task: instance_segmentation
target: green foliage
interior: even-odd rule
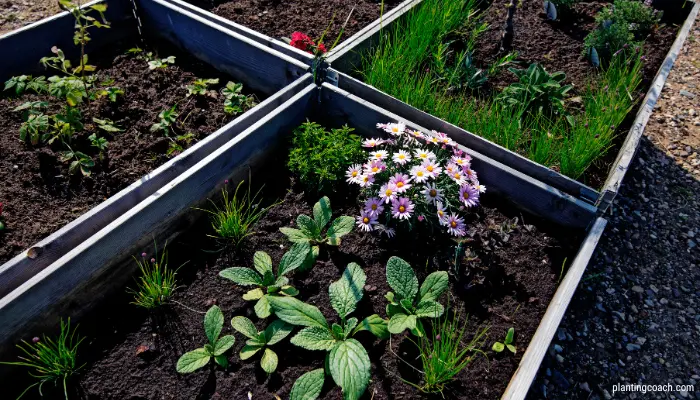
[[[243,87],[242,83],[234,83],[229,81],[223,89],[221,93],[224,95],[224,111],[228,114],[238,114],[255,106],[256,104],[254,96],[250,95],[247,96],[242,93]]]
[[[330,221],[332,216],[332,212],[329,198],[325,196],[313,206],[313,219],[308,216],[303,214],[298,216],[296,221],[299,229],[287,227],[280,228],[281,232],[286,235],[289,240],[294,243],[308,243],[311,245],[310,250],[300,270],[306,270],[314,264],[320,251],[320,245],[326,244],[338,247],[341,241],[341,237],[351,232],[354,226],[354,219],[349,216],[341,216],[334,219],[324,236],[323,231]]]
[[[316,400],[320,395],[322,390],[325,377],[324,369],[320,368],[307,372],[297,379],[292,388],[290,395],[290,400]]]
[[[118,98],[119,95],[124,95],[125,92],[121,89],[117,87],[110,87],[103,89],[99,89],[96,93],[96,98],[106,97],[112,102],[116,102]]]
[[[478,90],[486,84],[490,76],[494,75],[507,66],[518,56],[515,52],[506,54],[497,60],[486,70],[477,67],[473,62],[472,51],[468,50],[464,50],[456,54],[450,49],[449,44],[441,43],[437,47],[432,57],[432,61],[433,67],[432,72],[435,76],[434,83],[438,83],[445,87],[448,91],[471,90]]]
[[[195,79],[192,85],[187,85],[188,92],[187,97],[194,95],[206,95],[210,93],[208,89],[208,85],[218,84],[220,79],[216,78],[217,79]]]
[[[41,395],[44,383],[51,382],[57,384],[62,381],[65,399],[68,400],[67,385],[67,380],[78,372],[85,365],[77,366],[76,360],[78,347],[84,338],[76,337],[77,329],[71,330],[70,317],[66,324],[62,319],[60,323],[61,330],[60,335],[55,340],[44,335],[40,341],[37,337],[32,344],[24,341],[16,346],[26,355],[19,357],[20,361],[14,362],[0,362],[0,364],[22,366],[30,369],[30,375],[39,381],[26,388],[18,398],[20,398],[33,387],[37,386]]]
[[[635,0],[615,0],[613,5],[608,5],[600,11],[596,17],[596,22],[601,26],[608,24],[619,24],[627,27],[637,40],[641,40],[658,25],[663,14],[658,12],[651,7],[644,4],[644,2]]]
[[[48,138],[47,142],[50,144],[59,139],[65,143],[70,143],[75,133],[83,130],[82,115],[79,109],[75,107],[66,106],[62,112],[52,116],[52,125],[50,126]]]
[[[332,191],[336,184],[343,181],[345,172],[350,165],[363,160],[364,156],[361,146],[360,138],[352,133],[354,129],[345,126],[339,129],[326,130],[321,125],[308,121],[294,130],[292,142],[289,155],[288,166],[290,170],[308,190],[316,192]]]
[[[14,89],[15,94],[19,96],[23,94],[27,91],[32,91],[38,94],[48,91],[48,85],[44,76],[40,76],[33,79],[31,75],[22,75],[13,77],[6,81],[5,84],[4,90]]]
[[[92,133],[88,138],[90,140],[91,146],[96,148],[98,150],[101,161],[104,157],[104,153],[106,152],[108,146],[108,142],[106,138],[102,137],[98,137],[96,133]]]
[[[166,69],[168,66],[168,64],[175,64],[175,61],[176,57],[174,56],[170,56],[165,58],[159,59],[158,58],[148,61],[148,64],[149,70]]]
[[[92,118],[93,122],[97,125],[98,128],[107,132],[112,133],[122,132],[123,130],[122,128],[118,126],[115,122],[110,119],[105,118],[105,119]]]
[[[633,33],[629,29],[629,25],[622,23],[615,23],[607,27],[600,27],[594,30],[585,37],[584,42],[584,53],[588,57],[592,48],[595,48],[601,59],[609,60],[612,54],[626,46],[630,45],[635,46],[638,44],[634,39]]]
[[[58,76],[53,76],[48,79],[49,83],[50,81],[48,90],[51,95],[61,99],[65,99],[69,106],[74,107],[82,103],[88,96],[87,90],[88,86],[87,82],[75,77],[69,76],[60,77]]]
[[[47,136],[43,133],[49,129],[49,117],[41,111],[48,106],[48,102],[38,101],[33,102],[26,102],[12,110],[15,111],[22,111],[24,121],[20,127],[20,140],[24,141],[29,140],[32,145],[36,145],[41,141],[45,141]]]
[[[254,256],[254,269],[241,267],[226,268],[218,274],[224,278],[231,280],[240,286],[252,286],[256,287],[243,295],[243,299],[249,301],[258,300],[254,308],[256,315],[260,318],[267,318],[271,313],[270,301],[273,297],[282,296],[296,296],[299,292],[289,284],[288,275],[302,264],[310,248],[309,243],[296,243],[283,256],[275,274],[272,267],[272,261],[269,255],[262,251],[257,251]]]
[[[565,74],[562,72],[548,73],[540,64],[532,63],[527,70],[509,69],[518,78],[519,82],[514,83],[503,89],[498,98],[508,105],[517,109],[523,109],[540,114],[550,115],[553,113],[565,115],[566,111],[564,102],[566,95],[573,87],[572,85],[562,85],[565,79]]]
[[[359,399],[369,385],[370,371],[370,362],[368,353],[360,343],[352,337],[360,331],[368,330],[381,339],[389,338],[385,322],[376,314],[366,318],[358,324],[358,318],[346,318],[355,310],[357,303],[362,299],[366,276],[358,264],[350,263],[339,280],[330,284],[329,291],[331,305],[340,317],[340,323],[329,324],[318,308],[291,297],[277,297],[269,299],[271,306],[278,318],[290,324],[304,327],[291,339],[292,343],[305,349],[327,351],[326,365],[327,371],[342,389],[344,399]],[[292,398],[314,399],[323,384],[323,379],[317,371],[301,377],[294,385]]]
[[[263,353],[260,363],[261,367],[267,374],[271,374],[276,370],[278,362],[278,357],[276,353],[267,347],[275,344],[286,338],[291,332],[294,327],[281,320],[274,320],[263,332],[258,332],[253,323],[247,318],[240,316],[232,318],[231,324],[234,329],[248,338],[245,345],[240,352],[240,356],[241,360],[247,360],[263,349]]]
[[[235,343],[235,337],[231,335],[220,337],[224,322],[224,317],[220,308],[215,305],[210,308],[207,312],[204,319],[204,329],[209,342],[205,346],[183,354],[178,360],[176,368],[179,373],[191,373],[207,365],[213,357],[215,362],[224,368],[228,367],[228,361],[224,353],[230,349]]]
[[[417,277],[408,263],[400,258],[394,256],[389,259],[386,266],[386,272],[387,282],[394,292],[388,292],[385,296],[389,302],[386,308],[387,315],[390,319],[388,325],[389,333],[398,334],[407,329],[417,336],[422,337],[425,332],[420,318],[438,318],[444,313],[444,307],[437,301],[441,294],[448,288],[449,280],[447,272],[443,271],[434,272],[427,276],[420,288]]]
[[[503,351],[507,348],[511,352],[515,355],[517,348],[513,345],[514,339],[514,335],[515,331],[512,326],[507,332],[505,338],[503,342],[495,342],[492,347],[492,350],[499,353]]]
[[[74,174],[78,172],[79,169],[83,176],[89,177],[91,174],[91,170],[95,164],[91,157],[79,151],[75,151],[69,146],[67,146],[69,150],[61,152],[60,161],[70,163],[69,168],[69,173]]]
[[[172,127],[176,120],[179,115],[176,110],[177,110],[177,103],[170,108],[162,111],[158,115],[159,122],[153,124],[150,128],[151,132],[163,131],[166,136],[168,136]]]
[[[189,132],[183,135],[179,135],[170,141],[170,144],[166,154],[169,156],[179,153],[183,151],[183,146],[189,146],[195,139],[194,133]]]
[[[168,267],[168,257],[164,247],[159,260],[156,247],[156,254],[154,258],[148,261],[145,256],[140,259],[134,258],[139,268],[140,274],[135,289],[128,289],[128,292],[134,295],[134,300],[131,304],[147,309],[153,309],[166,304],[173,294],[177,287],[176,276],[176,272]]]

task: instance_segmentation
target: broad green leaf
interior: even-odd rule
[[[238,267],[234,267],[232,268],[228,268],[220,271],[219,275],[224,278],[231,280],[241,286],[262,285],[263,281],[260,275],[253,270],[248,268]]]
[[[276,353],[272,350],[268,348],[266,348],[261,359],[260,364],[262,368],[267,374],[271,374],[276,370],[278,363],[278,357]]]
[[[403,309],[404,308],[399,305],[393,304],[387,304],[386,309],[386,313],[389,318],[393,317],[395,314],[402,313],[406,313],[407,311]]]
[[[310,243],[306,242],[304,243],[295,243],[290,248],[282,257],[278,270],[278,276],[284,276],[301,266],[311,249]]]
[[[329,197],[324,196],[314,205],[313,209],[314,219],[318,229],[320,231],[327,225],[331,218],[332,214]]]
[[[358,323],[358,319],[353,317],[354,318],[349,318],[345,323],[343,327],[344,337],[349,337],[353,330],[357,325]]]
[[[512,326],[507,332],[507,334],[504,343],[506,344],[510,344],[513,342],[514,334],[514,329]]]
[[[444,310],[443,306],[435,301],[431,300],[423,301],[419,303],[416,309],[415,314],[418,318],[425,318],[423,317],[431,318],[435,318],[439,317],[443,314]]]
[[[263,297],[264,293],[262,289],[258,288],[249,291],[242,296],[244,300],[248,301],[257,300]]]
[[[514,354],[516,354],[516,347],[510,344],[506,344],[506,348]]]
[[[305,303],[293,297],[284,297],[270,296],[269,301],[276,315],[282,320],[293,325],[306,326],[316,326],[324,328],[329,328],[325,318],[317,307]]]
[[[176,367],[177,372],[182,373],[190,373],[195,371],[205,366],[209,361],[211,356],[204,348],[199,348],[184,354],[179,358]]]
[[[264,319],[270,316],[272,311],[270,305],[269,300],[272,296],[265,295],[259,299],[254,306],[254,310],[258,318]]]
[[[406,329],[415,329],[417,320],[415,315],[408,315],[400,313],[392,316],[388,323],[388,328],[389,332],[393,334],[397,334],[402,332]]]
[[[241,360],[246,360],[252,357],[253,356],[260,350],[265,346],[261,345],[255,345],[247,344],[245,345],[244,345],[239,354]]]
[[[289,280],[288,278],[284,276],[279,276],[274,282],[273,286],[280,289],[283,287],[287,286],[289,282]]]
[[[373,334],[380,339],[388,339],[389,335],[388,329],[388,325],[387,321],[376,314],[374,314],[364,319],[353,331],[351,335],[354,335],[358,332],[365,330],[369,331]]]
[[[263,276],[267,273],[273,273],[272,266],[272,260],[270,256],[265,252],[261,251],[257,251],[254,255],[254,266],[258,273]]]
[[[310,251],[307,254],[302,264],[299,268],[300,271],[306,271],[312,268],[316,261],[320,252],[320,247],[318,246],[312,246]]]
[[[217,341],[214,347],[214,356],[218,356],[221,355],[230,349],[234,345],[235,341],[235,337],[231,335],[227,335],[220,338]]]
[[[418,292],[418,280],[409,264],[401,258],[393,256],[388,260],[386,267],[386,273],[387,281],[391,288],[402,298],[412,301]]]
[[[343,392],[343,396],[345,400],[355,400],[359,399],[366,389],[369,383],[370,375],[370,362],[368,354],[362,345],[354,339],[347,339],[336,344],[330,352],[328,356],[328,364],[330,373],[337,385],[341,387]]]
[[[295,243],[308,242],[311,238],[298,229],[286,227],[282,227],[280,230],[290,241]]]
[[[326,351],[331,349],[336,342],[336,340],[327,328],[314,326],[310,327],[307,327],[301,330],[290,340],[292,344],[308,350],[322,350]]]
[[[228,367],[228,361],[227,357],[223,355],[219,355],[214,357],[216,363],[220,365],[221,367],[226,368]]]
[[[495,342],[492,347],[492,350],[500,353],[501,352],[504,350],[505,346],[503,343],[499,342]]]
[[[208,339],[211,344],[215,344],[221,332],[224,322],[224,318],[223,314],[221,310],[218,306],[214,305],[207,312],[204,319],[204,327],[206,335]]]
[[[275,320],[266,328],[264,332],[265,342],[269,345],[273,345],[277,343],[282,340],[290,334],[293,329],[293,326],[281,320]]]
[[[302,214],[298,216],[296,221],[299,228],[304,234],[307,237],[313,239],[320,237],[320,231],[316,224],[311,217],[306,215]]]
[[[307,372],[297,379],[292,388],[290,395],[290,400],[314,400],[318,398],[322,390],[325,376],[324,369],[322,368]]]
[[[335,323],[333,323],[331,327],[331,330],[334,337],[340,340],[344,339],[344,329],[339,324]]]
[[[299,291],[295,288],[291,286],[283,286],[280,290],[284,295],[291,296],[295,296],[299,294]]]
[[[355,263],[350,263],[339,280],[330,284],[329,289],[330,301],[332,306],[341,318],[345,318],[350,313],[355,310],[357,304],[361,299],[363,295],[363,291],[366,281],[366,276],[360,266]]]
[[[355,218],[348,216],[340,216],[333,221],[330,227],[327,232],[327,236],[329,240],[329,244],[336,246],[340,245],[340,238],[345,235],[351,232],[353,228],[355,223]]]
[[[258,337],[258,333],[257,329],[250,319],[242,316],[236,316],[231,320],[231,324],[234,330],[235,330],[247,337],[251,339],[255,339]]]
[[[96,4],[89,7],[93,9],[94,10],[100,12],[106,12],[107,8],[107,4]]]
[[[437,300],[444,291],[448,289],[449,281],[448,273],[445,271],[436,271],[427,276],[420,288],[420,296],[419,301],[428,300]]]

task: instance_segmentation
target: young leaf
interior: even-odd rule
[[[507,349],[513,353],[514,354],[516,354],[516,347],[510,344],[506,344]]]
[[[229,363],[227,357],[223,355],[219,355],[214,357],[216,363],[222,367],[225,368],[227,368]]]
[[[329,197],[324,196],[314,205],[313,209],[314,219],[318,229],[320,231],[327,225],[331,218],[332,214]]]
[[[282,320],[293,325],[306,326],[308,327],[315,326],[328,329],[328,325],[325,318],[317,307],[305,303],[292,297],[284,297],[270,296],[269,301],[276,315]]]
[[[492,347],[492,350],[500,353],[501,352],[503,351],[505,347],[503,343],[499,342],[495,342]]]
[[[292,344],[308,350],[322,350],[326,351],[331,349],[336,342],[336,340],[327,328],[314,326],[312,327],[307,327],[301,330],[290,340]]]
[[[261,359],[260,364],[262,368],[267,374],[271,374],[276,370],[278,363],[278,357],[276,353],[272,350],[268,348],[266,348]]]
[[[337,246],[340,242],[340,237],[341,237],[351,232],[354,226],[355,221],[353,217],[347,216],[340,216],[334,220],[331,226],[328,230],[327,235],[329,240],[329,244]]]
[[[285,235],[286,235],[289,240],[294,243],[309,242],[310,238],[303,232],[301,230],[287,227],[283,227],[279,230]]]
[[[366,318],[352,331],[351,336],[355,335],[358,332],[365,330],[369,331],[373,334],[380,339],[386,339],[389,337],[388,326],[387,321],[382,318],[379,315],[375,314]]]
[[[309,242],[303,243],[294,243],[290,248],[290,250],[285,253],[282,258],[278,270],[278,276],[283,276],[296,269],[301,266],[311,249]]]
[[[387,281],[391,288],[402,298],[412,300],[418,292],[418,280],[409,264],[399,257],[392,256],[387,263],[386,270]]]
[[[231,280],[236,283],[243,286],[259,285],[263,284],[262,278],[254,271],[252,269],[240,267],[235,267],[229,268],[220,271],[219,275],[224,278]]]
[[[363,295],[363,291],[366,281],[366,276],[360,266],[355,263],[350,263],[339,280],[332,283],[329,287],[329,291],[331,304],[342,319],[346,318],[348,314],[355,310],[356,305],[361,299]]]
[[[177,372],[182,373],[190,373],[195,371],[200,368],[204,367],[209,361],[211,356],[205,349],[199,348],[184,354],[179,358],[176,367]]]
[[[299,291],[293,287],[286,285],[288,286],[283,286],[280,290],[284,295],[291,296],[297,296],[299,293]]]
[[[440,304],[432,300],[425,300],[420,302],[416,308],[415,314],[417,318],[422,318],[426,317],[431,318],[436,318],[442,315],[444,311],[444,307]]]
[[[416,323],[417,319],[415,315],[408,315],[400,313],[392,316],[388,323],[388,331],[393,334],[397,334],[402,332],[406,329],[412,330],[416,328]]]
[[[275,320],[265,329],[264,334],[265,340],[268,345],[273,345],[277,343],[282,340],[290,334],[293,329],[293,326],[281,320]]]
[[[257,251],[254,255],[254,266],[256,270],[260,275],[264,276],[268,272],[272,273],[272,260],[270,256],[266,253],[262,251]]]
[[[445,271],[438,271],[432,273],[426,277],[420,288],[420,294],[419,301],[428,300],[436,300],[448,287],[449,282],[448,273]]]
[[[305,236],[312,239],[320,237],[320,230],[317,226],[315,222],[307,215],[302,214],[297,217],[297,224],[298,226]]]
[[[300,271],[306,271],[313,267],[318,256],[320,252],[320,247],[318,246],[312,246],[311,251],[308,252],[302,264],[299,268]]]
[[[255,312],[257,317],[262,319],[266,318],[270,316],[272,311],[269,300],[272,296],[263,295],[256,303],[254,307]]]
[[[263,297],[264,296],[264,292],[260,288],[256,288],[251,290],[247,292],[242,296],[244,300],[248,301],[257,300]]]
[[[319,397],[323,386],[325,374],[323,367],[306,373],[297,379],[292,388],[290,395],[290,400],[314,400]]]
[[[263,345],[255,344],[247,344],[245,345],[244,345],[240,352],[239,356],[240,356],[241,360],[246,360],[252,357],[253,356],[260,350],[264,347]]]
[[[255,326],[250,319],[242,316],[235,316],[231,321],[232,328],[250,339],[258,339],[258,332]]]
[[[344,400],[357,400],[364,392],[369,383],[370,375],[370,362],[368,354],[362,345],[354,339],[347,339],[336,344],[330,352],[328,356],[328,365],[330,373],[337,385],[343,389]]]
[[[234,345],[235,341],[235,337],[231,335],[227,335],[222,337],[218,340],[214,346],[214,356],[219,356],[227,351]]]
[[[215,344],[221,332],[223,326],[224,320],[223,314],[221,310],[218,306],[214,305],[207,312],[204,319],[204,327],[206,335],[209,340],[210,344]]]
[[[506,337],[504,343],[506,344],[510,344],[513,342],[514,334],[514,329],[512,326],[507,332]]]

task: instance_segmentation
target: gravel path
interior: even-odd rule
[[[614,204],[605,233],[546,356],[529,394],[528,399],[700,399],[700,193],[700,52],[700,28],[695,26],[671,74],[645,133],[639,153]],[[649,392],[613,392],[614,384],[675,385],[694,385],[695,389]]]

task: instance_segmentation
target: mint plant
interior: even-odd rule
[[[499,353],[505,351],[503,350],[507,348],[511,353],[515,354],[517,350],[513,344],[514,340],[514,334],[515,330],[512,326],[507,332],[506,336],[503,342],[495,342],[492,347],[492,350]]]
[[[350,262],[339,280],[332,283],[329,287],[331,305],[340,317],[340,323],[329,323],[317,307],[291,297],[271,297],[270,302],[277,317],[290,324],[305,327],[290,339],[292,343],[305,349],[327,351],[326,364],[328,371],[337,385],[341,387],[344,399],[349,400],[359,399],[369,385],[370,371],[370,362],[368,353],[359,341],[352,337],[359,332],[366,330],[381,339],[387,339],[386,321],[377,315],[372,315],[359,322],[355,317],[347,318],[355,309],[363,294],[363,289],[366,282],[366,275],[359,265]],[[316,373],[312,382],[305,383],[312,388],[323,384],[323,375]]]
[[[177,110],[177,103],[170,108],[162,111],[158,115],[159,122],[153,124],[150,129],[151,132],[155,132],[161,130],[167,137],[171,129],[172,125],[176,120],[179,115],[176,110]]]
[[[272,267],[272,259],[268,254],[262,251],[257,251],[254,255],[254,269],[239,267],[228,268],[221,271],[219,275],[224,278],[231,280],[240,286],[254,286],[256,287],[243,295],[243,299],[249,301],[257,300],[254,308],[256,315],[260,318],[267,318],[272,312],[270,302],[274,297],[283,296],[295,296],[300,292],[289,284],[289,279],[285,276],[301,266],[310,248],[308,243],[296,243],[283,256],[275,274]]]
[[[228,361],[224,353],[230,349],[235,343],[235,337],[231,335],[220,337],[224,322],[224,316],[220,308],[215,305],[210,308],[207,312],[204,319],[204,325],[205,333],[209,342],[202,347],[186,353],[181,356],[178,361],[176,366],[177,372],[185,374],[193,372],[207,365],[213,357],[215,362],[224,368],[228,367]]]
[[[229,114],[238,114],[255,106],[256,102],[253,96],[247,96],[242,93],[243,87],[242,83],[235,83],[229,81],[221,92],[224,97],[224,111]]]
[[[220,79],[216,78],[217,79],[196,79],[191,85],[187,85],[187,91],[188,89],[187,97],[194,95],[207,95],[212,93],[208,89],[208,85],[218,84]]]
[[[444,307],[437,301],[441,294],[448,288],[449,280],[447,272],[443,271],[434,272],[427,276],[420,288],[417,277],[408,263],[401,258],[393,256],[388,261],[386,267],[386,275],[388,284],[397,293],[389,292],[385,296],[389,303],[386,308],[386,313],[389,318],[388,329],[391,334],[398,334],[407,329],[416,336],[423,337],[425,332],[420,318],[438,318],[444,313]]]
[[[261,350],[264,350],[260,362],[260,366],[267,374],[271,374],[276,370],[278,363],[278,357],[276,353],[268,347],[277,343],[284,339],[291,333],[293,326],[281,320],[275,320],[263,331],[259,333],[250,319],[240,316],[232,318],[231,324],[234,329],[248,338],[245,345],[240,352],[240,356],[241,360],[246,360],[252,357]]]
[[[324,236],[323,231],[330,221],[332,216],[332,212],[329,198],[324,196],[313,206],[313,219],[306,215],[302,214],[297,217],[297,224],[299,229],[284,227],[279,229],[292,243],[308,243],[311,247],[302,267],[302,271],[311,267],[315,261],[320,251],[320,245],[326,244],[338,247],[341,241],[341,237],[351,232],[354,225],[354,218],[350,216],[341,216],[335,219],[331,224]]]
[[[4,90],[14,89],[15,94],[19,96],[30,90],[38,94],[48,91],[48,85],[44,76],[40,76],[33,79],[31,75],[22,75],[20,76],[12,77],[5,82]]]
[[[320,396],[323,386],[325,374],[323,367],[305,373],[296,380],[292,388],[290,395],[290,400],[315,400]]]
[[[156,58],[155,59],[151,59],[148,63],[149,70],[166,69],[168,66],[168,64],[174,64],[175,62],[176,57],[174,56],[170,56],[165,58],[160,59]],[[149,57],[152,53],[148,53]]]

